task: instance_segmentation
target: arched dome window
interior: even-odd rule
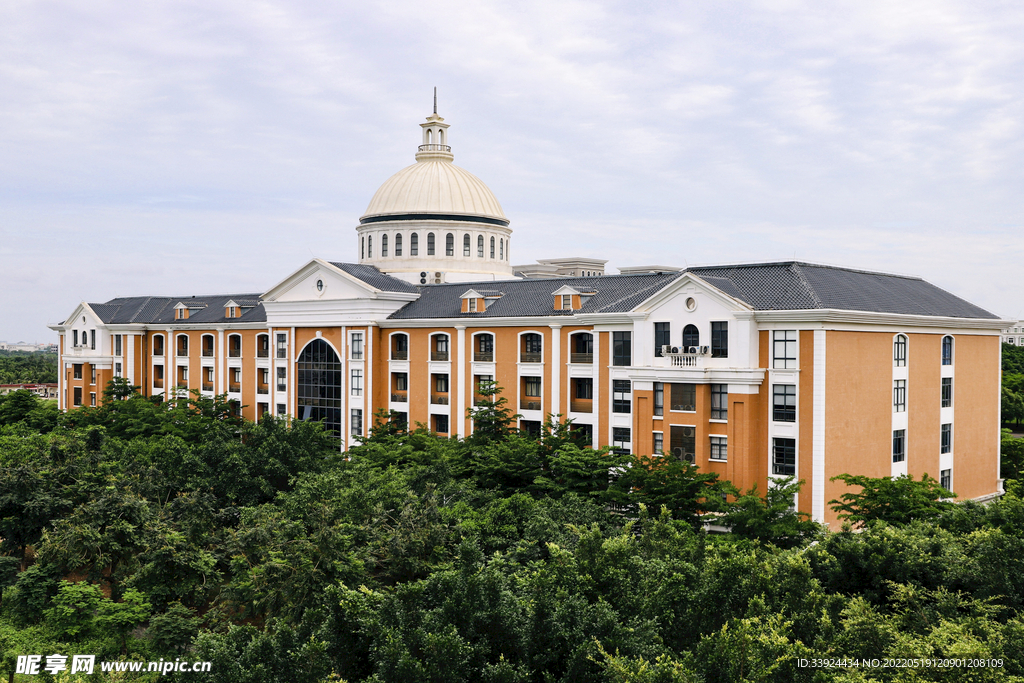
[[[499,243],[499,258],[500,260],[504,260],[504,240],[500,238]]]
[[[410,256],[418,256],[418,233],[412,233],[410,237]]]
[[[489,251],[489,255],[491,259],[495,259],[495,237],[490,237]]]
[[[464,234],[463,245],[463,254],[465,258],[471,256],[471,239],[469,234]]]
[[[454,235],[450,233],[446,235],[446,256],[454,256]]]
[[[360,259],[365,259],[366,238],[364,237],[360,239],[361,243]]]
[[[687,324],[683,330],[683,338],[682,342],[684,347],[698,346],[700,345],[699,338],[700,337],[698,328],[692,324]]]
[[[433,233],[428,233],[427,238],[427,255],[431,256],[435,255],[435,237]]]
[[[372,236],[367,236],[367,258],[373,258],[372,240]]]
[[[438,131],[438,143],[443,145],[444,143],[445,145],[445,131],[442,129]]]
[[[484,239],[483,235],[479,235],[477,239],[477,256],[483,259],[484,255]]]
[[[395,238],[395,242],[394,255],[397,257],[402,256],[403,240],[401,234],[396,234]]]
[[[426,143],[430,145],[433,141],[432,136],[432,132],[429,128],[427,129],[426,130]]]
[[[384,234],[381,239],[381,257],[388,257],[388,235]]]

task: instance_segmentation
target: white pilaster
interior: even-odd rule
[[[451,422],[455,423],[449,426],[450,431],[453,427],[461,426],[465,424],[466,407],[466,390],[467,382],[472,382],[472,375],[467,377],[466,366],[466,327],[463,325],[456,325],[457,335],[457,368],[458,376],[456,414]]]
[[[558,324],[552,324],[548,326],[552,329],[551,338],[551,366],[550,389],[550,407],[549,412],[553,415],[557,415],[560,411],[560,377],[561,373],[560,346],[560,332],[562,325]]]
[[[826,359],[826,330],[814,330],[813,386],[812,463],[812,520],[824,523],[825,505],[825,455]]]

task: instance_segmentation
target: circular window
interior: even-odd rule
[[[695,310],[697,306],[696,300],[692,297],[688,297],[685,302],[686,309],[689,311]]]
[[[324,284],[323,281],[318,279],[316,283],[316,287],[318,291],[318,292],[322,292],[324,288]]]

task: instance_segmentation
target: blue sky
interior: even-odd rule
[[[378,185],[412,160],[435,84],[457,162],[490,185],[513,223],[513,263],[576,255],[610,259],[609,267],[644,264],[682,265],[791,258],[918,275],[1005,317],[1024,317],[1024,9],[1017,2],[646,2],[240,2],[217,0],[133,3],[9,1],[0,6],[0,340],[52,340],[44,324],[62,320],[80,300],[101,301],[120,295],[264,291],[313,256],[355,260],[355,225]]]

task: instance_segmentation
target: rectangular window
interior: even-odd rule
[[[775,330],[773,333],[773,368],[778,369],[797,369],[797,330]]]
[[[951,469],[945,469],[940,471],[940,486],[947,490],[952,491],[951,480]]]
[[[359,360],[363,359],[364,353],[364,334],[361,332],[355,332],[351,334],[351,358],[354,360]]]
[[[259,402],[261,403],[257,403],[257,415],[261,418],[267,413],[269,412],[269,404],[264,402]]]
[[[664,416],[664,384],[660,382],[654,382],[654,403],[653,410],[655,416]]]
[[[894,365],[900,367],[906,366],[907,362],[907,338],[901,334],[896,336],[894,343]]]
[[[728,419],[728,384],[710,384],[711,398],[711,419],[724,420]]]
[[[114,355],[118,356],[122,356],[122,335],[114,335]]]
[[[427,255],[431,256],[435,255],[435,237],[433,233],[428,233],[427,238]]]
[[[906,380],[894,380],[893,395],[893,400],[894,412],[906,412]]]
[[[118,362],[114,364],[114,377],[122,377],[122,363]]]
[[[363,372],[360,368],[351,370],[350,387],[350,392],[352,396],[362,396],[363,386]]]
[[[689,383],[670,383],[671,391],[671,411],[695,412],[696,385]]]
[[[653,432],[653,451],[655,455],[662,455],[664,448],[664,437],[663,432]]]
[[[574,394],[575,399],[593,400],[593,378],[576,378],[573,380],[575,389]]]
[[[91,366],[90,382],[91,386],[96,384],[96,370],[95,366]]]
[[[631,429],[627,427],[613,427],[612,444],[613,451],[619,454],[629,454],[631,451]]]
[[[284,367],[278,367],[276,372],[277,380],[277,390],[282,392],[287,390],[287,369]]]
[[[279,359],[287,359],[287,335],[279,332],[276,336],[276,357]]]
[[[229,336],[228,340],[229,352],[229,357],[234,358],[240,358],[242,355],[242,339],[240,335],[235,334]]]
[[[952,365],[953,359],[953,338],[949,336],[945,336],[942,340],[941,345],[941,365]]]
[[[178,381],[178,386],[181,388],[186,388],[188,380],[188,367],[179,366],[178,371],[179,376]]]
[[[952,378],[947,377],[941,379],[941,407],[951,407],[953,398],[952,383]]]
[[[711,322],[711,354],[713,358],[728,358],[728,322]]]
[[[79,344],[79,334],[78,330],[73,330],[73,346],[78,348]]]
[[[467,308],[468,312],[475,312],[476,310],[477,298],[472,297],[467,300]]]
[[[82,406],[82,395],[83,391],[81,387],[74,387],[73,392],[73,406]]]
[[[202,391],[214,391],[214,368],[209,366],[202,369],[204,372],[204,377]]]
[[[164,376],[164,365],[154,365],[153,372],[154,388],[163,388]]]
[[[572,310],[572,294],[562,294],[561,297],[561,304],[560,308],[563,310]]]
[[[90,406],[96,407],[96,393],[92,392],[90,394]]]
[[[662,357],[662,347],[671,345],[671,325],[667,322],[661,322],[659,323],[654,323],[654,352],[656,357]]]
[[[952,426],[951,422],[946,424],[942,424],[940,430],[940,453],[950,453],[952,449]]]
[[[727,441],[726,437],[720,436],[710,436],[710,453],[709,457],[711,460],[722,461],[727,461]]]
[[[237,384],[241,382],[241,375],[242,373],[241,368],[231,368],[232,377],[232,381]]]
[[[631,356],[631,332],[612,332],[612,339],[613,353],[612,364],[615,366],[630,366],[632,361]]]
[[[350,412],[350,434],[354,436],[360,436],[363,432],[363,409],[352,409]]]
[[[528,397],[541,397],[542,382],[540,377],[523,377],[524,395]]]
[[[796,422],[796,385],[777,384],[773,386],[773,421],[780,422]]]
[[[277,411],[276,411],[278,416],[285,416],[287,412],[287,408],[286,404],[280,403],[276,405]]]
[[[83,376],[82,371],[82,364],[73,364],[73,379],[82,379]]]
[[[589,424],[577,424],[575,423],[571,425],[572,431],[577,437],[584,440],[589,443],[593,443],[593,427]]]
[[[435,374],[435,391],[438,393],[448,393],[449,389],[449,378],[447,374]]]
[[[164,337],[161,335],[157,335],[153,337],[153,356],[164,356]]]
[[[892,445],[892,459],[894,463],[903,462],[906,456],[905,430],[901,429],[893,431]]]
[[[539,438],[541,434],[542,423],[540,421],[528,420],[520,420],[520,432],[526,436],[533,438]]]
[[[631,413],[631,382],[628,380],[613,380],[613,398],[612,413]]]
[[[96,330],[90,330],[90,349],[95,350],[96,348]]]
[[[775,475],[790,476],[795,476],[796,472],[796,454],[795,439],[789,438],[773,438],[773,451],[772,472]]]
[[[447,434],[449,431],[449,418],[445,415],[433,415],[434,426],[434,431],[439,434]]]
[[[670,447],[673,456],[680,460],[694,464],[695,460],[696,431],[694,426],[683,426],[673,425],[670,429]]]
[[[408,391],[408,373],[393,373],[395,390],[398,391]]]

